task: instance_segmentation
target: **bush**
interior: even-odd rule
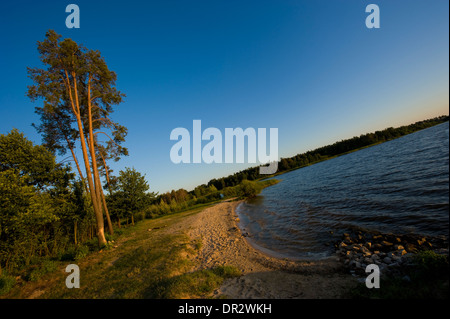
[[[88,246],[86,245],[82,245],[78,246],[72,246],[67,249],[59,258],[61,261],[76,261],[81,259],[88,255],[88,254],[90,250]]]
[[[79,260],[85,257],[89,254],[89,247],[83,245],[78,247],[77,247],[74,258],[75,261]]]
[[[119,236],[123,234],[124,232],[125,231],[121,228],[118,228],[114,230],[114,232],[115,236]]]
[[[0,275],[0,295],[6,294],[7,293],[12,289],[15,284],[15,278],[4,273],[5,274]]]
[[[420,275],[435,276],[444,273],[448,272],[449,262],[448,255],[441,255],[434,252],[430,250],[425,250],[417,253],[414,257],[414,261],[418,268]]]
[[[243,180],[239,186],[239,192],[242,197],[246,197],[249,198],[254,197],[261,192],[262,188],[257,182],[250,181],[246,180]]]
[[[31,272],[27,275],[27,280],[32,281],[36,281],[46,274],[54,271],[57,269],[57,265],[55,261],[46,259],[38,267],[32,268]]]
[[[225,197],[233,197],[238,196],[238,193],[239,191],[236,186],[232,187],[227,187],[222,190],[222,194],[223,193]]]
[[[135,213],[134,217],[134,221],[136,222],[141,221],[145,219],[145,213],[144,211],[140,211],[140,212]]]
[[[152,219],[152,218],[156,218],[159,214],[159,210],[157,205],[153,204],[149,206],[145,209],[145,218]]]

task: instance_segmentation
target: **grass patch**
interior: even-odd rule
[[[88,244],[71,247],[52,260],[42,261],[30,268],[23,277],[26,281],[15,283],[14,277],[3,275],[0,279],[0,290],[3,294],[2,298],[28,298],[36,289],[43,291],[38,298],[49,299],[125,299],[162,298],[202,298],[210,295],[227,278],[241,275],[234,267],[224,266],[206,270],[192,271],[196,267],[193,257],[201,250],[202,244],[201,239],[192,240],[186,233],[185,218],[201,211],[212,204],[210,203],[182,212],[174,213],[141,221],[132,227],[124,227],[115,232],[113,247],[99,251],[97,247],[91,248]],[[69,289],[64,285],[67,274],[64,270],[67,264],[76,263],[80,269],[80,289]]]
[[[115,241],[117,248],[106,249],[101,252],[90,253],[83,258],[75,261],[76,252],[72,251],[65,261],[59,261],[61,271],[55,272],[52,287],[48,287],[39,298],[62,299],[93,299],[97,298],[106,299],[182,298],[201,298],[210,294],[221,285],[224,279],[240,275],[239,271],[233,267],[225,266],[207,270],[193,271],[195,267],[194,258],[201,248],[201,239],[192,240],[185,233],[184,221],[186,217],[199,212],[205,208],[197,207],[187,211],[165,215],[154,219],[144,220],[131,227],[123,228],[120,237],[116,237]],[[67,263],[76,263],[80,268],[80,289],[66,289],[65,284],[65,279],[67,275],[63,270]],[[20,292],[18,288],[15,297],[20,298]]]
[[[155,283],[149,290],[149,298],[175,299],[186,298],[201,298],[208,297],[215,289],[219,288],[225,279],[240,276],[241,272],[236,268],[232,266],[221,266],[210,269],[195,271],[196,272],[187,273],[169,278],[165,278]]]

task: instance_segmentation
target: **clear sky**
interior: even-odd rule
[[[0,62],[0,133],[5,134],[15,127],[37,144],[42,140],[30,123],[40,121],[34,113],[35,105],[26,96],[27,85],[31,84],[25,68],[41,66],[35,42],[44,40],[46,30],[53,29],[63,36],[102,53],[110,69],[118,73],[117,88],[128,96],[113,115],[114,120],[127,127],[129,131],[126,142],[130,155],[113,165],[115,171],[132,166],[145,175],[152,191],[164,192],[183,187],[188,190],[211,179],[228,175],[254,164],[173,164],[168,153],[175,142],[168,138],[175,127],[184,127],[192,131],[192,120],[201,119],[203,128],[215,127],[223,131],[228,127],[279,128],[279,157],[286,157],[368,132],[449,113],[449,0],[389,0],[247,1],[227,0],[193,1],[189,0],[139,1],[18,1],[0,2],[0,29],[1,39]],[[81,26],[78,30],[65,28],[66,5],[76,3],[81,11]],[[365,28],[366,7],[370,2],[379,5],[381,26],[378,30]]]

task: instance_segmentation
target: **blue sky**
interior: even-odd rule
[[[201,119],[203,128],[215,127],[223,131],[228,127],[279,128],[279,157],[287,157],[350,137],[388,127],[401,125],[448,113],[449,103],[449,4],[448,0],[406,1],[352,0],[302,1],[82,1],[2,1],[0,5],[0,30],[2,42],[0,65],[3,75],[0,79],[0,133],[5,134],[15,127],[36,143],[42,142],[31,123],[40,121],[34,113],[35,105],[25,95],[29,81],[25,68],[40,66],[35,42],[44,40],[46,30],[53,29],[61,35],[102,53],[110,69],[118,73],[117,88],[128,96],[118,107],[112,118],[129,129],[126,144],[131,155],[112,165],[116,173],[126,167],[133,167],[147,176],[151,190],[161,192],[182,188],[190,189],[215,177],[226,176],[253,164],[173,164],[168,154],[175,142],[168,138],[175,127],[184,127],[192,131],[192,120]],[[381,29],[368,29],[365,25],[365,6],[373,2],[380,7]],[[81,10],[81,29],[67,29],[65,6],[75,2]]]

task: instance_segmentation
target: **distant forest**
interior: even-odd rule
[[[154,198],[146,208],[141,212],[144,218],[152,218],[170,213],[176,212],[199,205],[209,203],[222,199],[236,197],[242,197],[244,185],[257,188],[256,194],[262,189],[251,183],[284,173],[291,170],[297,169],[350,152],[366,147],[388,141],[438,124],[448,121],[449,116],[441,116],[435,118],[421,121],[408,125],[395,128],[390,127],[380,131],[364,134],[329,145],[288,158],[281,158],[278,164],[278,170],[276,174],[272,175],[263,175],[259,174],[259,166],[249,168],[228,176],[216,179],[211,179],[208,183],[197,186],[194,190],[190,191],[183,189],[174,190],[158,195],[155,194]]]
[[[157,215],[175,211],[179,209],[181,203],[191,206],[195,204],[205,203],[225,197],[226,198],[234,195],[229,192],[239,186],[245,180],[252,181],[256,181],[314,164],[341,155],[366,147],[381,143],[445,122],[449,120],[449,116],[442,116],[417,122],[416,123],[395,128],[390,127],[383,130],[365,134],[344,140],[287,158],[281,158],[278,164],[278,170],[276,174],[272,175],[259,175],[259,166],[246,169],[225,177],[212,179],[206,184],[199,185],[193,190],[188,192],[184,189],[173,190],[156,196],[148,210],[153,211]],[[176,209],[169,209],[171,204]],[[186,205],[181,205],[184,209]]]
[[[337,156],[369,146],[392,140],[405,135],[445,122],[449,120],[449,116],[441,116],[434,118],[416,122],[416,123],[395,128],[390,127],[383,130],[365,134],[348,139],[339,141],[331,145],[324,146],[308,152],[300,154],[287,158],[281,158],[278,164],[278,170],[276,175],[292,170],[304,167]],[[267,178],[268,176],[259,174],[259,167],[252,167],[228,176],[217,179],[212,179],[206,184],[199,186],[192,192],[193,196],[198,188],[206,188],[213,185],[219,191],[227,187],[238,185],[242,180],[257,180],[263,178]]]

